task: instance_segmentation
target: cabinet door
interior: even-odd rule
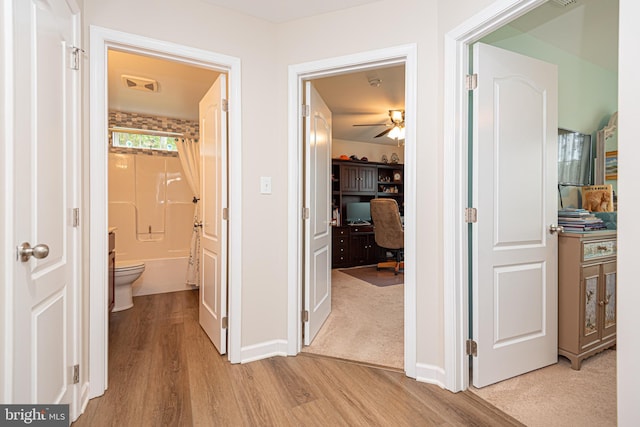
[[[614,261],[604,263],[601,265],[602,275],[602,298],[601,302],[602,310],[602,339],[606,339],[616,333],[616,307],[617,285],[616,262]]]
[[[340,174],[341,190],[344,192],[355,192],[359,191],[359,183],[360,179],[359,172],[359,167],[355,166],[343,165],[340,168]]]
[[[600,317],[599,313],[601,308],[599,304],[601,300],[601,288],[600,284],[601,280],[600,269],[600,265],[584,266],[582,272],[580,296],[580,329],[581,333],[580,338],[580,346],[581,350],[585,350],[593,344],[600,340]]]
[[[359,176],[360,180],[359,181],[360,186],[359,189],[360,192],[377,192],[377,177],[376,168],[372,167],[360,167]]]
[[[366,234],[352,234],[351,237],[350,245],[351,261],[352,265],[364,265],[368,263],[368,256],[369,236]]]

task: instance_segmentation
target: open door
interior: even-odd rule
[[[201,174],[201,198],[200,202],[202,223],[200,263],[201,269],[201,280],[199,302],[199,322],[221,355],[226,353],[227,341],[227,239],[228,232],[226,218],[227,202],[227,126],[226,97],[226,76],[221,74],[199,103]]]
[[[79,164],[81,55],[79,55],[80,14],[75,3],[62,0],[46,1],[14,1],[8,10],[13,12],[12,21],[19,24],[5,35],[11,42],[12,58],[7,65],[12,67],[14,85],[7,99],[12,101],[6,113],[13,132],[11,140],[3,142],[13,147],[13,157],[6,160],[13,177],[9,182],[10,205],[4,209],[13,222],[13,230],[7,231],[16,255],[7,265],[12,267],[13,283],[9,283],[11,300],[1,303],[8,312],[5,335],[8,339],[3,369],[8,400],[2,403],[27,404],[70,404],[70,417],[75,420],[79,390],[79,297],[80,233],[78,212],[80,191]]]
[[[477,223],[473,227],[473,333],[477,346],[477,356],[473,358],[473,386],[481,387],[552,364],[557,362],[557,237],[549,228],[557,219],[557,70],[555,65],[483,44],[475,44],[474,49],[474,71],[478,77],[478,84],[473,94],[473,198],[477,213]]]
[[[309,346],[331,312],[331,207],[330,203],[331,129],[331,112],[311,82],[305,82],[305,98],[310,110],[305,122],[305,205],[310,213],[304,223],[305,255],[304,266],[305,275],[304,296],[304,306],[308,317],[304,325],[304,344]]]

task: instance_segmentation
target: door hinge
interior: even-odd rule
[[[302,105],[302,109],[301,111],[302,117],[309,117],[310,115],[310,106],[308,105]]]
[[[80,54],[86,52],[82,49],[77,47],[72,46],[71,48],[71,52],[70,63],[69,65],[71,69],[75,70],[79,70],[80,68]]]
[[[222,99],[222,111],[227,112],[228,112],[228,100],[226,99]]]
[[[466,354],[475,357],[477,357],[477,344],[478,343],[473,340],[470,339],[466,341]]]
[[[478,83],[477,81],[478,75],[474,73],[475,74],[472,74],[466,75],[465,82],[465,88],[468,90],[473,90],[477,88]]]
[[[79,227],[80,223],[80,215],[79,208],[73,208],[72,211],[72,227]]]
[[[465,208],[465,222],[468,223],[476,223],[477,221],[477,209],[475,208],[467,207],[469,208]]]
[[[78,384],[80,380],[79,379],[79,364],[77,364],[73,366],[72,384]]]
[[[228,220],[229,217],[228,208],[223,208],[222,213],[222,219],[224,220]]]
[[[302,219],[305,220],[310,218],[310,209],[305,207],[303,207],[302,210]]]
[[[303,310],[302,313],[302,322],[308,322],[309,320],[309,311],[307,310]]]
[[[228,316],[227,318],[226,316],[222,318],[221,324],[223,329],[227,329],[228,327]]]

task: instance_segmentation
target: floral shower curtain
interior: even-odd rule
[[[199,209],[198,202],[200,198],[199,155],[199,149],[197,140],[191,139],[177,139],[176,144],[178,149],[179,157],[187,182],[193,193],[194,211],[193,227],[186,278],[186,285],[199,287],[200,283],[200,262],[199,258],[200,248],[200,235],[201,225],[199,219]]]

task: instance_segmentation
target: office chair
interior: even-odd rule
[[[376,244],[382,248],[393,253],[396,261],[392,261],[378,262],[377,269],[393,267],[396,275],[403,265],[404,245],[404,233],[397,203],[394,199],[382,198],[371,199],[370,206],[372,219],[374,227],[374,235]]]

